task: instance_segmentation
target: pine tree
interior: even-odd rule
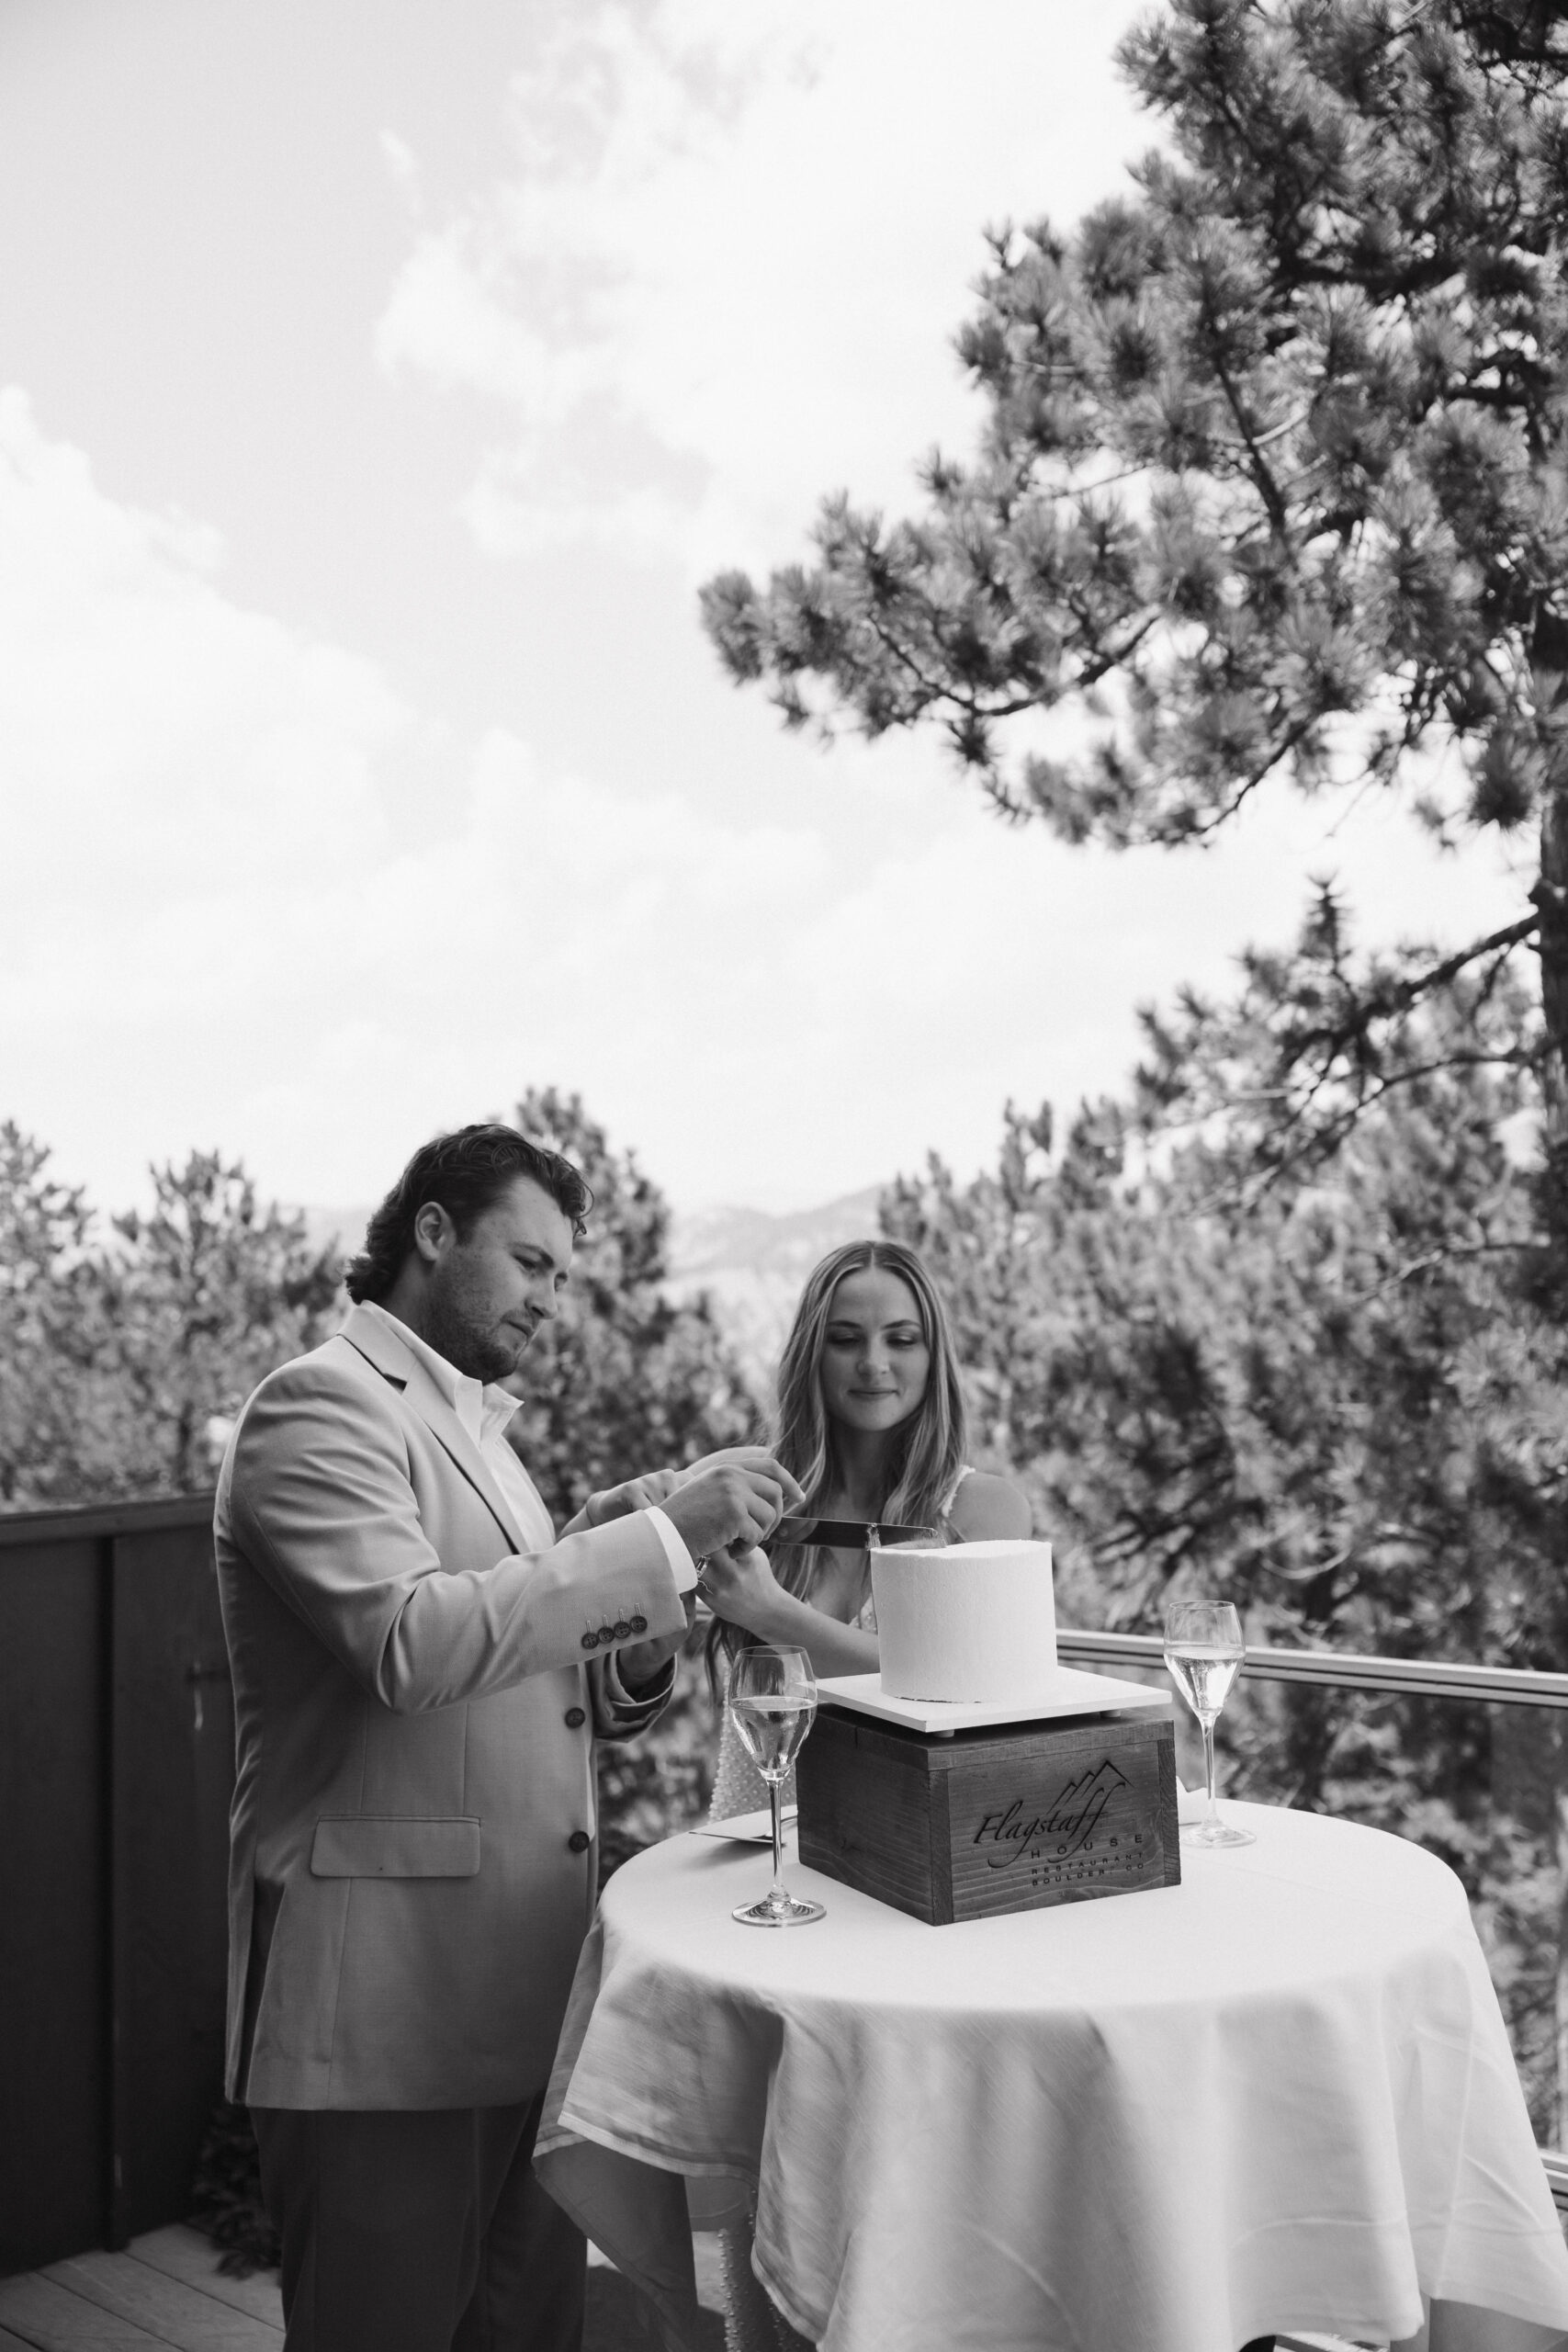
[[[514,1124],[528,1138],[562,1152],[583,1175],[594,1195],[585,1237],[578,1243],[558,1319],[540,1331],[515,1382],[523,1403],[513,1425],[517,1442],[558,1522],[574,1514],[590,1492],[648,1468],[677,1465],[753,1435],[758,1412],[736,1357],[719,1330],[706,1300],[676,1306],[665,1295],[670,1212],[658,1188],[638,1168],[634,1151],[616,1152],[577,1095],[547,1088],[529,1091],[516,1107]]]
[[[251,1388],[274,1366],[315,1343],[330,1329],[339,1278],[336,1259],[309,1247],[302,1220],[260,1204],[245,1170],[216,1154],[191,1153],[184,1166],[152,1169],[152,1209],[113,1217],[106,1240],[84,1193],[50,1176],[48,1150],[9,1123],[0,1127],[0,1508],[24,1509],[199,1490],[211,1485],[224,1429]]]
[[[1047,1122],[1010,1112],[997,1170],[959,1186],[939,1161],[884,1196],[884,1227],[923,1250],[948,1298],[986,1451],[1032,1490],[1039,1524],[1055,1544],[1064,1620],[1157,1630],[1168,1589],[1191,1582],[1238,1602],[1258,1638],[1371,1652],[1555,1667],[1568,1657],[1568,1612],[1559,1566],[1568,1537],[1568,1442],[1562,1437],[1556,1328],[1521,1305],[1508,1283],[1515,1240],[1530,1217],[1528,1187],[1506,1149],[1511,1096],[1485,1073],[1433,1073],[1363,1119],[1327,1176],[1282,1182],[1244,1215],[1217,1208],[1213,1148],[1197,1143],[1131,1176],[1113,1105],[1083,1116],[1053,1159]]]
[[[1362,780],[1396,794],[1447,842],[1539,832],[1540,862],[1513,920],[1445,955],[1429,945],[1359,959],[1331,893],[1313,909],[1296,954],[1253,959],[1242,1008],[1188,1003],[1158,1040],[1147,1093],[1168,1115],[1228,1102],[1215,1074],[1238,1042],[1268,1046],[1254,1101],[1262,1169],[1336,1145],[1349,1121],[1416,1069],[1412,1015],[1441,1008],[1421,1035],[1450,1062],[1532,1070],[1548,1112],[1543,1206],[1562,1310],[1568,1201],[1568,468],[1564,449],[1568,224],[1568,33],[1558,0],[1177,0],[1122,43],[1119,61],[1168,136],[1133,172],[1133,188],[1064,234],[1047,220],[991,235],[991,265],[957,347],[986,407],[976,460],[928,459],[924,514],[891,524],[839,495],[821,508],[815,564],[779,570],[763,591],[732,571],[704,591],[705,625],[737,681],[765,681],[789,723],[936,729],[998,810],[1046,821],[1069,842],[1202,843],[1265,787],[1314,793]]]
[[[1325,1171],[1291,1170],[1238,1211],[1204,1142],[1150,1159],[1127,1148],[1134,1124],[1109,1103],[1082,1117],[1054,1156],[1049,1119],[1009,1113],[997,1167],[961,1185],[939,1160],[884,1195],[883,1227],[923,1250],[949,1299],[985,1455],[1030,1491],[1037,1532],[1054,1544],[1060,1622],[1158,1633],[1166,1599],[1193,1589],[1236,1600],[1254,1642],[1556,1668],[1568,1662],[1568,1607],[1560,1567],[1568,1538],[1568,1442],[1562,1408],[1561,1329],[1516,1293],[1513,1246],[1533,1217],[1529,1186],[1506,1148],[1515,1088],[1483,1070],[1430,1071],[1364,1114]],[[1329,1811],[1417,1838],[1458,1869],[1473,1896],[1540,2129],[1555,2139],[1568,2120],[1568,2075],[1559,2084],[1556,2042],[1568,2035],[1568,1976],[1558,1985],[1562,1744],[1532,1713],[1245,1681],[1221,1724],[1231,1792]]]
[[[88,1252],[94,1221],[82,1189],[66,1185],[49,1173],[50,1150],[8,1121],[0,1125],[0,1509],[17,1509],[82,1498],[80,1463],[84,1425],[92,1415],[92,1367],[105,1338]]]
[[[101,1366],[112,1385],[114,1419],[98,1435],[97,1483],[123,1493],[198,1490],[212,1484],[228,1424],[265,1374],[325,1338],[336,1320],[341,1269],[335,1251],[312,1249],[301,1216],[259,1202],[254,1183],[240,1162],[227,1162],[220,1152],[192,1151],[182,1165],[152,1167],[153,1205],[149,1213],[129,1212],[111,1220],[120,1245],[100,1254],[95,1269],[112,1345]]]

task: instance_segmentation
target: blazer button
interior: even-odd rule
[[[564,1720],[568,1727],[574,1729],[581,1727],[586,1721],[585,1711],[580,1707],[574,1706],[566,1712]]]
[[[586,1651],[591,1651],[598,1645],[599,1640],[599,1634],[590,1632],[581,1636],[581,1646]]]
[[[632,1635],[633,1626],[629,1621],[623,1620],[616,1623],[613,1630],[614,1638],[618,1641],[625,1641]]]
[[[640,1635],[646,1633],[648,1628],[648,1622],[644,1616],[639,1614],[632,1617],[629,1623],[629,1629],[632,1634]]]
[[[587,1851],[592,1842],[590,1834],[580,1829],[571,1833],[567,1842],[571,1852],[579,1854]]]

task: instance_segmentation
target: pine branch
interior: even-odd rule
[[[1528,1252],[1545,1252],[1552,1247],[1549,1235],[1532,1234],[1507,1239],[1488,1240],[1467,1244],[1452,1243],[1432,1250],[1399,1267],[1369,1289],[1347,1294],[1347,1304],[1359,1306],[1368,1305],[1386,1296],[1419,1276],[1458,1261]]]

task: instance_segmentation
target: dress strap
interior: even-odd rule
[[[950,1516],[959,1490],[964,1481],[973,1474],[973,1466],[965,1464],[959,1469],[951,1485],[942,1498],[939,1508],[939,1519],[945,1520]]]

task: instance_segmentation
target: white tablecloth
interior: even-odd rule
[[[832,2352],[1227,2352],[1276,2329],[1316,2330],[1383,2342],[1416,2335],[1432,2298],[1431,2346],[1544,2347],[1568,2330],[1568,2256],[1533,2143],[1502,2021],[1459,1881],[1431,1855],[1387,1835],[1305,1815],[1234,1805],[1258,1843],[1215,1855],[1184,1849],[1180,1887],[933,1928],[794,1864],[790,1883],[828,1905],[823,1923],[778,1933],[740,1927],[729,1910],[766,1883],[766,1853],[689,1835],[637,1858],[609,1882],[581,1966],[538,2145],[545,2183],[650,2297],[675,2347],[694,2340],[691,2256],[682,2174],[757,2183],[757,2271],[793,2324]]]

